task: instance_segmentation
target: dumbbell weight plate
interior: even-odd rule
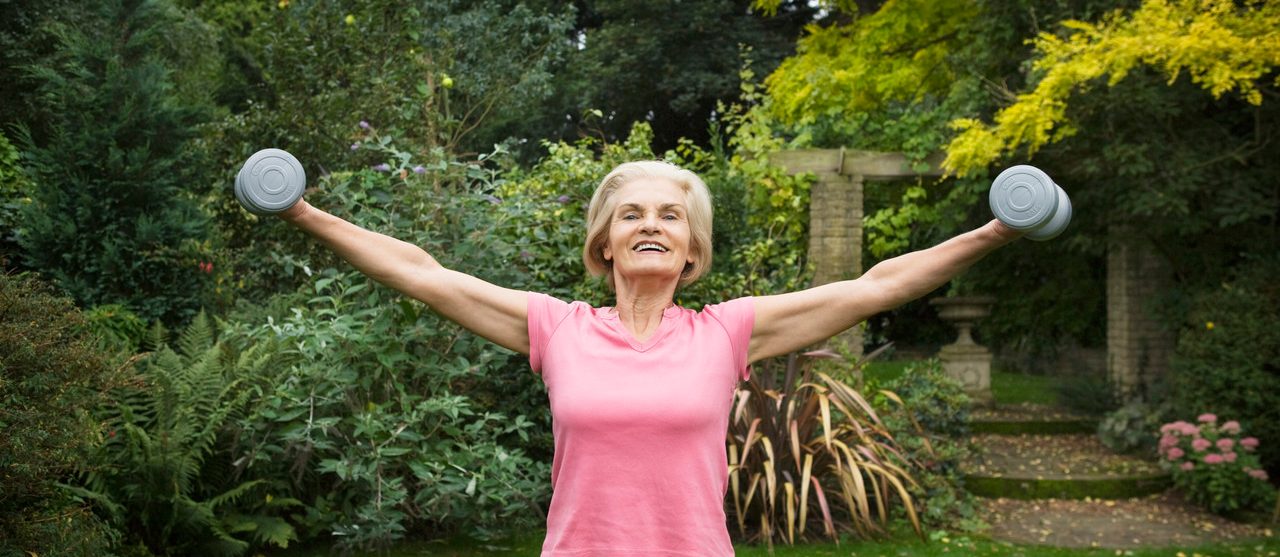
[[[1026,234],[1026,238],[1037,241],[1046,241],[1055,238],[1065,230],[1072,217],[1072,205],[1070,199],[1062,188],[1055,184],[1058,200],[1057,207],[1051,219],[1041,227]]]
[[[1048,222],[1055,213],[1060,198],[1058,189],[1047,174],[1037,168],[1027,165],[1016,165],[1001,172],[992,183],[989,199],[991,209],[997,218],[1009,227],[1026,232],[1037,229]]]
[[[235,191],[237,198],[247,211],[261,215],[268,215],[282,212],[295,204],[302,196],[306,182],[303,167],[297,159],[287,152],[279,149],[265,149],[253,154],[243,165],[236,178]]]

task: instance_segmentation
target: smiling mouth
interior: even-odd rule
[[[656,243],[650,242],[642,242],[634,247],[632,251],[643,253],[649,252],[652,253],[665,253],[669,251],[666,247]]]

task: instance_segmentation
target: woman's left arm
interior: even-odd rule
[[[993,250],[1018,238],[1023,234],[993,220],[982,227],[952,238],[934,247],[909,253],[880,262],[857,279],[831,283],[796,292],[755,298],[755,321],[749,349],[749,362],[788,353],[820,342],[876,314],[899,306],[926,294],[941,286]]]

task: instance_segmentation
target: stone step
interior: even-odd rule
[[[1162,492],[1171,485],[1170,477],[1154,461],[1113,453],[1098,441],[1095,435],[1075,434],[1037,434],[1021,435],[977,434],[969,438],[975,451],[973,456],[961,464],[966,489],[977,496],[1028,499],[1060,498],[1065,499],[1113,499],[1135,497]]]
[[[1084,434],[1096,432],[1098,419],[1054,407],[1036,404],[1024,403],[1015,405],[1003,405],[974,409],[970,415],[970,428],[973,433],[1012,435],[1037,434]]]

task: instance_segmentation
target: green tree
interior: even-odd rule
[[[741,47],[751,48],[754,69],[758,72],[770,72],[793,48],[794,42],[817,11],[805,2],[789,1],[780,6],[778,17],[766,18],[752,12],[750,0],[714,0],[701,2],[616,0],[579,0],[571,39],[575,47],[569,53],[555,80],[556,95],[522,126],[509,128],[512,135],[536,141],[541,138],[572,141],[581,135],[597,136],[616,143],[626,138],[634,122],[645,122],[653,129],[657,151],[675,148],[683,137],[705,147],[710,142],[707,120],[717,118],[716,103],[736,101],[740,90]]]
[[[181,69],[204,67],[203,26],[164,1],[119,0],[94,4],[75,25],[50,21],[41,32],[58,46],[29,69],[37,108],[19,134],[23,160],[33,182],[32,203],[22,208],[22,265],[46,274],[83,306],[122,302],[145,318],[176,322],[190,318],[202,306],[205,287],[196,265],[208,247],[206,220],[192,194],[203,164],[189,149],[195,126],[210,115],[199,84],[186,81]]]

